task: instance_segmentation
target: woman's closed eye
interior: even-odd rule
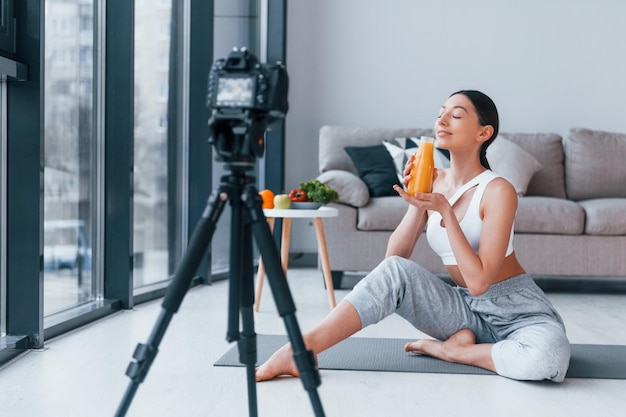
[[[461,119],[467,112],[464,108],[460,106],[457,106],[449,110],[444,107],[442,107],[437,118],[439,119],[443,117],[446,113],[450,113],[450,116],[455,119]]]

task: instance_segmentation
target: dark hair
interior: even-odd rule
[[[463,94],[471,101],[475,108],[478,116],[479,122],[482,126],[491,125],[494,130],[492,136],[482,144],[480,151],[480,162],[485,168],[490,169],[490,167],[486,157],[486,151],[489,146],[498,135],[499,127],[499,118],[496,106],[492,99],[480,91],[472,90],[461,90],[451,94],[451,97],[458,94]]]

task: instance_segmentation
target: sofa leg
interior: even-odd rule
[[[341,287],[343,277],[344,273],[343,271],[332,271],[331,269],[331,275],[334,289],[340,289]]]

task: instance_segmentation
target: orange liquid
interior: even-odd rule
[[[411,173],[411,178],[407,188],[407,192],[412,195],[418,192],[422,192],[426,193],[431,191],[433,174],[434,172],[434,142],[430,141],[421,140],[416,155]]]

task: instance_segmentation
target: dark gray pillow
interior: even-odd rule
[[[344,148],[350,157],[356,169],[359,176],[366,184],[371,197],[392,196],[397,196],[396,191],[392,188],[394,184],[402,185],[399,183],[393,160],[383,144],[361,147],[346,147]]]

